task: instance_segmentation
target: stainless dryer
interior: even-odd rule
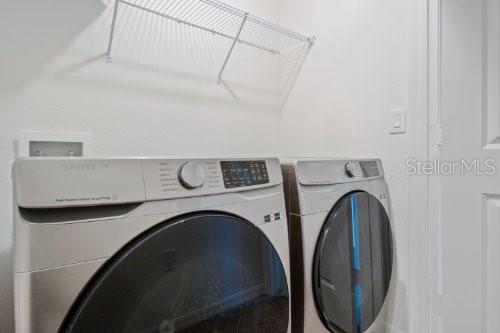
[[[330,332],[341,333],[386,332],[384,303],[390,286],[393,264],[393,240],[390,221],[389,198],[381,160],[311,160],[289,159],[282,161],[289,225],[291,253],[292,319],[292,332]]]

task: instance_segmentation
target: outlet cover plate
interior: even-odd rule
[[[395,134],[406,133],[406,108],[397,108],[389,110],[390,114],[390,120],[389,133],[391,134]]]

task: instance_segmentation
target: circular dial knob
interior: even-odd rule
[[[356,177],[355,176],[355,168],[353,162],[347,162],[345,165],[345,169],[346,175],[350,178]]]
[[[181,181],[182,186],[188,189],[195,189],[200,187],[204,184],[205,178],[205,174],[204,169],[200,165],[193,162],[187,162],[180,167],[178,172],[178,176],[180,183]]]

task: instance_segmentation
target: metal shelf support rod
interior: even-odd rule
[[[230,48],[223,64],[219,72],[217,79],[217,83],[220,84],[222,83],[222,75],[225,68],[232,53],[241,33],[246,21],[248,15],[246,12],[243,17],[242,21],[236,36],[235,37]]]
[[[112,44],[115,27],[116,20],[117,16],[118,7],[120,0],[115,0],[115,4],[114,6],[112,22],[110,35],[108,43],[108,48],[106,54],[106,59],[109,63],[111,60],[111,54],[110,56]]]

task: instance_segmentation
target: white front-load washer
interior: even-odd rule
[[[290,237],[292,308],[292,332],[325,332],[346,333],[387,332],[385,302],[389,290],[393,268],[393,238],[391,229],[388,191],[380,160],[345,160],[281,159],[284,179]]]
[[[286,214],[280,165],[278,159],[158,159],[124,158],[88,159],[82,158],[28,158],[17,160],[13,166],[13,180],[15,199],[15,296],[16,332],[170,332],[289,332],[289,264]]]

